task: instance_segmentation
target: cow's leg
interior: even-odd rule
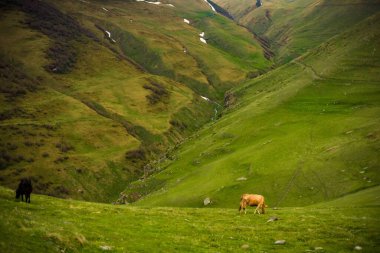
[[[260,203],[257,207],[258,213],[259,214],[261,214],[263,212],[260,213],[260,209],[262,211],[262,206]]]
[[[21,194],[21,199],[23,203],[24,200],[24,196],[25,195]]]

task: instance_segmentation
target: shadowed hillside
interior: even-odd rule
[[[147,163],[166,157],[167,150],[172,148],[204,124],[218,117],[222,108],[211,101],[221,101],[225,91],[256,74],[265,70],[272,64],[266,60],[259,45],[246,30],[238,27],[231,21],[215,13],[201,0],[187,6],[183,1],[173,2],[174,7],[167,5],[154,5],[144,2],[124,1],[43,1],[20,0],[1,2],[0,32],[2,39],[0,47],[1,60],[0,121],[0,184],[14,188],[20,178],[27,176],[32,178],[36,192],[63,197],[103,201],[113,200],[128,182],[153,173],[155,168]],[[208,44],[202,43],[199,36],[202,31]],[[184,18],[190,19],[190,24],[183,22]],[[201,95],[212,100],[207,101]]]

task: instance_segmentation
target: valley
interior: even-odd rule
[[[8,0],[0,3],[0,218],[0,252],[284,252],[376,252],[379,246],[380,118],[380,1],[374,0],[262,0],[190,0],[137,1],[133,0],[82,0],[56,1]],[[250,206],[246,215],[237,212],[242,193],[262,194],[268,207],[264,215],[254,215]],[[30,204],[14,199],[14,192],[21,178],[32,179],[33,191]]]

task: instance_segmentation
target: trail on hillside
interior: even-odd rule
[[[298,60],[294,60],[294,64],[295,63],[299,65],[304,69],[310,73],[311,73],[312,76],[314,80],[320,80],[325,79],[325,78],[321,76],[321,75],[317,73],[313,67],[308,65],[303,62]]]

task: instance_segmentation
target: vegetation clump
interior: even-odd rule
[[[0,94],[4,94],[8,102],[16,101],[15,99],[24,95],[30,92],[35,92],[40,86],[40,82],[37,80],[29,76],[23,71],[23,67],[21,63],[17,62],[8,56],[3,54],[0,54],[1,59],[0,64]],[[10,110],[0,112],[0,120],[9,119],[15,114],[23,114],[23,110],[19,108],[15,108]]]
[[[78,54],[76,44],[81,42],[82,43],[86,42],[86,37],[89,37],[95,40],[97,40],[96,36],[88,30],[81,27],[77,21],[68,15],[63,13],[51,5],[41,1],[20,0],[16,2],[24,12],[28,14],[29,16],[25,23],[30,27],[41,32],[53,40],[52,44],[46,53],[47,58],[51,61],[45,68],[48,71],[55,73],[69,73],[76,63]]]
[[[142,149],[134,149],[136,150],[127,151],[125,157],[126,155],[126,158],[131,160],[135,162],[139,160],[144,160],[146,156],[146,152]]]
[[[145,84],[142,86],[146,89],[151,91],[151,94],[147,95],[146,97],[151,105],[152,105],[156,104],[160,102],[167,103],[170,95],[169,93],[163,85],[155,81],[151,80],[150,80],[149,84]]]

